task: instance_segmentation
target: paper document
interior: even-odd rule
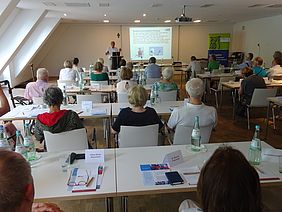
[[[168,180],[165,174],[165,173],[170,171],[168,164],[141,164],[140,166],[140,170],[143,178],[143,182],[145,186],[161,185],[168,184]]]

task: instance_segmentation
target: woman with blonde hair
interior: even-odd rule
[[[78,73],[78,72],[72,69],[73,65],[71,61],[69,60],[65,60],[64,63],[64,68],[60,70],[59,76],[59,80],[74,81],[75,81],[79,78]]]
[[[128,107],[121,110],[116,120],[112,126],[112,133],[119,133],[120,131],[120,127],[123,126],[144,126],[156,124],[159,124],[159,129],[163,128],[163,124],[160,119],[158,115],[154,109],[149,107],[144,107],[146,103],[148,95],[144,87],[140,85],[139,85],[132,87],[129,91],[128,96],[128,100],[132,107]]]
[[[109,77],[107,73],[102,72],[103,68],[103,64],[100,62],[96,62],[94,66],[94,71],[95,72],[91,73],[90,78],[91,76],[91,81],[109,81]]]

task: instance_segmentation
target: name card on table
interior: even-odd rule
[[[105,158],[104,154],[104,150],[102,149],[88,149],[86,150],[85,151],[85,162],[88,163],[104,163]]]
[[[92,101],[83,101],[82,100],[81,105],[82,110],[86,112],[86,113],[90,113],[92,111],[93,105]]]
[[[182,152],[181,154],[181,150],[179,150],[166,154],[164,159],[163,163],[168,163],[170,166],[171,167],[178,165],[184,162]]]

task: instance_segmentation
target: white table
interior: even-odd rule
[[[0,120],[31,120],[36,119],[37,115],[46,112],[50,111],[49,110],[48,108],[43,109],[38,105],[20,105],[10,111],[4,115],[0,117]],[[110,118],[111,112],[111,104],[109,103],[94,103],[93,106],[93,110],[96,111],[106,108],[106,114],[101,114],[93,115],[89,113],[87,113],[81,109],[81,105],[74,104],[70,104],[66,106],[61,105],[61,109],[65,109],[72,110],[78,113],[79,117],[82,118],[88,119],[89,118]]]
[[[172,111],[173,108],[183,106],[184,102],[182,101],[171,101],[161,102],[153,106],[150,106],[149,101],[148,102],[145,106],[147,106],[151,107],[155,109],[158,115],[170,115]],[[116,117],[119,113],[122,108],[130,107],[130,104],[128,103],[112,103],[112,117]]]
[[[38,162],[33,165],[32,170],[32,175],[34,180],[35,190],[35,201],[42,202],[64,200],[93,199],[91,198],[110,198],[116,196],[116,183],[115,160],[115,149],[105,149],[105,167],[103,179],[101,184],[101,188],[95,191],[91,192],[79,192],[73,193],[67,190],[67,183],[69,175],[69,172],[63,172],[61,166],[59,158],[71,152],[51,153],[41,153],[42,157]],[[84,168],[91,167],[91,165],[85,163],[85,160],[75,160],[71,167],[72,168]],[[110,210],[111,205],[107,205],[107,210]],[[109,204],[109,199],[107,199],[107,203]],[[82,151],[74,151],[78,153]]]
[[[122,148],[116,149],[116,164],[117,186],[117,196],[125,197],[123,199],[124,211],[127,206],[127,196],[140,195],[167,193],[187,192],[196,191],[196,185],[189,185],[186,181],[184,184],[175,186],[167,185],[145,186],[143,183],[143,179],[139,168],[140,164],[162,163],[166,154],[180,149],[184,157],[185,165],[188,167],[198,165],[200,168],[207,159],[212,155],[214,151],[220,144],[207,144],[206,146],[208,150],[207,152],[194,153],[187,149],[187,145],[164,146],[129,148]],[[269,169],[276,175],[280,177],[280,180],[264,181],[261,182],[262,186],[282,184],[281,180],[282,176],[278,170],[278,160],[275,162],[266,161],[264,156],[260,167]],[[234,148],[239,149],[246,157],[250,142],[238,142],[234,143],[227,143]],[[262,148],[272,148],[272,147],[262,141]],[[173,170],[178,170],[180,166],[171,168]]]

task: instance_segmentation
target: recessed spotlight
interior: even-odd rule
[[[199,19],[192,21],[195,23],[199,23],[203,21]]]
[[[108,15],[104,14],[104,18],[105,17]]]
[[[65,18],[67,15],[65,12],[64,14]]]
[[[163,22],[168,23],[172,22],[170,21],[172,20],[166,20]]]
[[[142,21],[138,20],[134,20],[135,23],[140,23]]]
[[[107,20],[103,20],[104,23],[109,23],[111,21]]]
[[[146,14],[144,12],[143,17],[146,17]]]

